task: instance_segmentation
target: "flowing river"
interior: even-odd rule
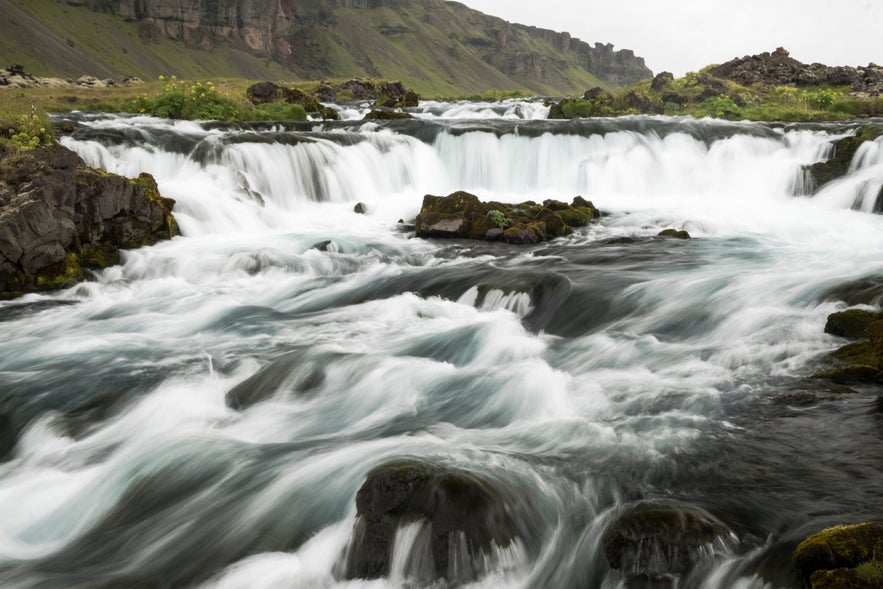
[[[531,536],[497,555],[471,587],[634,587],[606,562],[601,540],[605,528],[627,506],[643,500],[674,501],[710,512],[732,531],[728,541],[672,586],[757,589],[798,587],[789,556],[797,542],[824,527],[883,517],[883,420],[877,388],[845,390],[811,377],[843,340],[823,333],[826,316],[847,306],[828,293],[847,282],[883,275],[883,216],[874,213],[883,179],[883,142],[865,144],[848,176],[809,198],[802,167],[828,157],[832,141],[855,132],[857,124],[781,125],[651,117],[547,122],[541,103],[513,102],[493,105],[428,103],[413,120],[364,123],[352,109],[338,122],[234,125],[98,115],[71,115],[75,130],[60,140],[93,166],[129,176],[149,171],[174,206],[183,237],[124,254],[122,263],[69,290],[0,302],[0,407],[22,426],[13,456],[0,466],[0,586],[10,588],[198,587],[231,589],[424,586],[395,561],[390,577],[347,581],[339,571],[356,522],[356,493],[373,467],[409,457],[480,474],[508,488],[528,506]],[[586,197],[606,214],[601,220],[563,239],[532,246],[416,239],[411,226],[425,194],[445,195],[459,189],[502,202]],[[235,410],[225,400],[231,389],[260,397]],[[690,241],[656,237],[665,228],[687,229]],[[404,529],[395,549],[406,554],[414,540]]]

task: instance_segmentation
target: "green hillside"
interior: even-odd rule
[[[293,24],[260,40],[268,49],[260,51],[240,40],[250,32],[230,36],[231,23],[222,22],[223,15],[208,13],[209,3],[187,21],[173,22],[168,16],[173,6],[162,0],[151,4],[155,16],[126,20],[117,15],[121,7],[111,0],[100,3],[108,12],[101,12],[55,0],[3,0],[0,4],[0,22],[4,22],[0,43],[0,65],[22,63],[27,71],[40,76],[117,78],[135,76],[147,79],[174,74],[181,78],[238,77],[253,79],[296,80],[360,77],[398,79],[424,95],[459,95],[484,92],[489,89],[520,90],[536,94],[559,94],[579,92],[592,87],[614,88],[621,84],[623,75],[637,79],[651,74],[631,52],[612,52],[612,46],[595,48],[562,34],[511,24],[468,8],[460,3],[431,0],[394,0],[393,5],[353,9],[350,2],[311,3],[323,5],[322,19],[313,18],[309,10],[294,0]],[[292,57],[280,57],[278,47],[287,47]],[[184,30],[177,40],[168,32]]]

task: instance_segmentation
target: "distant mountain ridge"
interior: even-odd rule
[[[620,86],[653,76],[642,59],[627,49],[615,51],[610,43],[590,45],[565,33],[510,23],[471,9],[460,3],[436,0],[68,0],[64,3],[51,0],[7,0],[0,8],[0,17],[12,22],[6,42],[0,40],[0,59],[27,63],[29,71],[51,75],[146,76],[175,73],[193,78],[192,70],[205,76],[326,78],[331,77],[368,77],[398,79],[425,93],[479,92],[488,89],[524,89],[543,94],[581,91],[595,85]],[[35,38],[53,50],[40,52],[35,44],[15,41]],[[89,23],[76,28],[77,20]]]

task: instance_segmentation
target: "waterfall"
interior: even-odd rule
[[[883,178],[881,142],[863,144],[846,175],[810,196],[803,169],[831,157],[833,142],[855,131],[850,124],[788,125],[651,117],[547,122],[541,102],[426,104],[414,120],[365,123],[354,111],[338,122],[223,124],[98,115],[67,115],[75,130],[60,140],[90,165],[130,176],[149,171],[174,206],[183,235],[158,245],[124,252],[121,263],[70,289],[0,302],[0,407],[18,427],[12,459],[0,465],[0,586],[13,587],[169,586],[214,588],[447,586],[431,576],[432,545],[447,559],[449,581],[477,587],[614,587],[633,578],[611,567],[603,536],[632,505],[675,505],[702,525],[670,532],[683,546],[651,553],[654,571],[678,587],[794,588],[789,551],[802,537],[829,524],[879,518],[879,421],[874,390],[838,388],[812,377],[843,342],[824,332],[825,317],[846,305],[829,293],[846,283],[883,277],[883,217],[876,215]],[[426,194],[446,195],[458,189],[503,202],[591,199],[605,216],[566,238],[524,247],[476,241],[418,240],[408,228]],[[375,579],[345,579],[353,534],[386,520],[363,514],[366,478],[379,467],[410,460],[436,468],[449,505],[492,505],[491,516],[433,537],[432,493],[408,504],[407,486],[388,485],[390,510],[424,509],[392,530],[379,550],[388,563]],[[681,241],[658,236],[666,228],[686,229],[694,238]],[[654,534],[652,522],[635,534],[635,547]]]

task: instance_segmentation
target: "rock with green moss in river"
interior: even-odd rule
[[[573,232],[573,228],[585,226],[599,216],[599,212],[590,201],[578,196],[569,204],[557,200],[549,199],[540,204],[531,201],[515,204],[480,201],[476,196],[466,192],[459,191],[446,196],[425,195],[416,223],[417,237],[430,238],[463,238],[493,241],[500,240],[515,244],[530,244],[568,235]]]
[[[792,556],[792,563],[804,587],[809,587],[813,589],[846,588],[868,589],[881,587],[883,564],[883,522],[876,521],[851,525],[841,525],[826,529],[809,537],[799,544]]]
[[[73,285],[87,276],[89,269],[104,268],[119,263],[119,250],[151,245],[180,233],[172,211],[175,201],[160,196],[154,178],[147,173],[131,179],[87,167],[75,153],[58,144],[33,150],[7,153],[0,161],[0,298],[10,298],[29,292],[58,289]]]

